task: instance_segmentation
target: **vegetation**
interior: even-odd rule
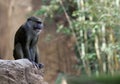
[[[43,0],[43,4],[44,4],[41,8],[41,9],[34,13],[37,15],[44,15],[46,20],[46,18],[51,18],[51,20],[56,20],[58,28],[56,32],[60,32],[67,35],[72,35],[75,37],[76,41],[75,48],[76,56],[78,61],[78,65],[76,65],[76,68],[81,72],[90,76],[93,74],[99,75],[100,74],[109,74],[113,75],[115,73],[119,71],[120,67],[119,65],[120,61],[120,57],[119,52],[120,48],[119,44],[120,39],[119,35],[120,29],[119,30],[120,24],[119,26],[120,20],[120,9],[119,11],[120,4],[120,0],[52,0],[48,2],[48,0]],[[62,19],[64,18],[63,22],[61,24],[61,21],[57,21],[58,19]]]
[[[94,77],[96,76],[90,77],[83,76],[77,77],[72,77],[74,76],[70,77],[67,78],[68,84],[120,84],[120,79],[119,81],[120,77],[120,76],[116,75],[118,76],[112,76],[108,75],[110,76],[102,75],[104,76]]]
[[[120,84],[120,80],[118,79],[120,79],[120,75],[116,74],[113,76],[109,75],[111,74],[107,75],[100,75],[96,77],[95,75],[94,75],[90,77],[89,77],[85,75],[77,76],[65,75],[61,73],[62,74],[59,74],[56,81],[55,80],[55,84]]]

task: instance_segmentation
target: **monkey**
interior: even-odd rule
[[[24,24],[20,26],[20,28],[16,31],[14,39],[14,46],[13,55],[15,60],[25,58],[29,60],[38,68],[43,68],[44,66],[44,64],[39,64],[38,61],[38,55],[37,48],[36,43],[37,45],[39,35],[43,28],[43,23],[40,18],[33,16],[31,16],[31,18],[30,16]]]

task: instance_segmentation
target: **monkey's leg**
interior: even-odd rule
[[[44,67],[44,64],[40,63],[38,63],[38,56],[36,54],[35,59],[35,63],[38,69],[39,68],[40,69]]]
[[[38,69],[43,68],[43,64],[39,64],[38,61],[39,57],[38,59],[38,52],[36,46],[34,46],[34,47],[30,49],[31,59],[33,60],[30,60],[34,66],[36,66]]]
[[[22,47],[20,43],[17,43],[15,46],[14,52],[13,53],[15,60],[18,59],[22,59],[24,57],[23,54]]]

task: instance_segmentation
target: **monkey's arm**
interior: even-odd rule
[[[38,54],[39,56],[38,47],[36,45],[34,49],[35,49],[35,62],[38,63],[39,61]]]
[[[30,39],[28,35],[26,41],[24,48],[24,54],[25,58],[30,59],[28,60],[32,61],[32,57],[30,51]]]
[[[44,66],[44,64],[40,63],[38,63],[39,61],[39,56],[38,58],[39,55],[38,48],[39,47],[35,46],[35,63],[37,63],[36,66],[39,68],[43,68]]]

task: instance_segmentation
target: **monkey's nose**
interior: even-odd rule
[[[43,28],[43,24],[38,24],[34,26],[34,29],[42,29]]]

